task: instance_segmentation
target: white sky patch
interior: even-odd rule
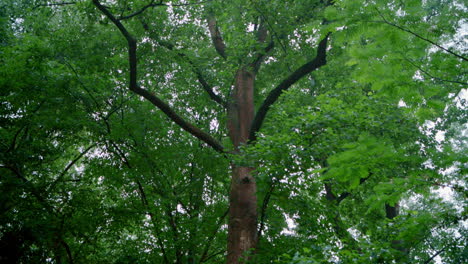
[[[247,26],[247,32],[253,32],[255,29],[255,25],[251,23]]]
[[[407,107],[406,103],[401,99],[398,104],[398,107]]]
[[[177,212],[181,213],[182,214],[186,214],[187,212],[181,204],[177,204]]]
[[[284,218],[285,216],[285,220],[286,222],[288,227],[283,229],[281,232],[281,234],[286,235],[293,235],[295,234],[295,230],[294,230],[297,226],[297,224],[294,219],[285,213],[283,213]]]
[[[219,125],[219,121],[215,118],[216,119],[212,119],[210,122],[210,130],[217,131],[218,131]]]

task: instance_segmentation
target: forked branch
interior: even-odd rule
[[[137,55],[136,57],[137,42],[120,21],[105,7],[97,0],[93,0],[94,5],[108,18],[109,18],[127,40],[128,45],[130,80],[129,89],[133,92],[143,97],[165,113],[169,118],[183,129],[199,139],[205,142],[215,150],[219,152],[223,152],[224,148],[218,141],[206,133],[185,120],[174,111],[168,104],[152,93],[138,86],[137,81]]]

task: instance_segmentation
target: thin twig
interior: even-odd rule
[[[411,60],[407,58],[404,59],[409,62],[409,63],[420,71],[428,76],[433,79],[444,82],[457,83],[457,84],[468,85],[468,83],[463,82],[459,81],[456,81],[444,79],[437,77],[431,74],[427,71],[423,69]]]
[[[379,16],[384,20],[382,21],[375,21],[377,22],[381,22],[399,29],[403,31],[411,34],[416,37],[429,43],[446,52],[455,56],[456,57],[468,62],[468,58],[467,58],[452,51],[427,38],[424,37],[408,29],[393,23],[387,20],[380,11],[376,8],[376,10],[379,14]]]

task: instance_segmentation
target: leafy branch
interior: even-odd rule
[[[140,87],[137,82],[137,58],[136,54],[137,46],[137,42],[133,36],[128,31],[122,23],[106,8],[97,0],[93,0],[94,5],[109,19],[110,19],[123,35],[127,41],[128,45],[130,80],[129,89],[149,101],[158,108],[175,123],[183,129],[199,139],[205,142],[215,150],[219,152],[223,152],[224,148],[218,141],[205,132],[196,127],[177,114],[168,104],[152,93]]]
[[[227,102],[219,95],[214,92],[212,86],[208,84],[207,80],[204,77],[201,71],[189,57],[185,54],[179,51],[176,51],[177,55],[184,59],[191,65],[193,70],[196,75],[198,80],[202,87],[207,93],[211,99],[220,105],[225,109],[227,108]],[[158,41],[158,44],[168,49],[169,50],[174,51],[174,45],[168,42],[164,41]]]
[[[379,15],[382,19],[384,21],[376,21],[378,22],[382,22],[393,27],[397,28],[414,36],[435,46],[440,49],[452,55],[465,61],[468,61],[468,58],[467,58],[452,51],[429,39],[424,37],[417,33],[411,30],[388,21],[378,9],[376,9]]]
[[[419,66],[413,61],[407,58],[404,59],[409,62],[409,63],[420,71],[428,76],[432,79],[437,80],[443,82],[458,83],[456,84],[468,85],[468,83],[459,81],[449,80],[440,78],[433,75],[427,71],[423,69]]]

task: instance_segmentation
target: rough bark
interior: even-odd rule
[[[232,171],[232,178],[230,194],[230,212],[228,234],[228,248],[227,263],[232,264],[243,263],[243,261],[249,258],[248,254],[257,248],[257,208],[256,185],[251,173],[253,168],[233,166]]]
[[[247,253],[255,249],[257,245],[257,207],[256,184],[251,173],[254,168],[239,166],[232,163],[232,173],[230,195],[229,226],[228,231],[227,260],[227,264],[242,263],[242,259],[248,259]],[[227,124],[229,135],[235,147],[237,153],[240,146],[247,143],[251,124],[253,119],[254,113],[253,92],[255,75],[247,69],[241,68],[236,75],[235,85],[231,95],[228,110],[228,120]]]

